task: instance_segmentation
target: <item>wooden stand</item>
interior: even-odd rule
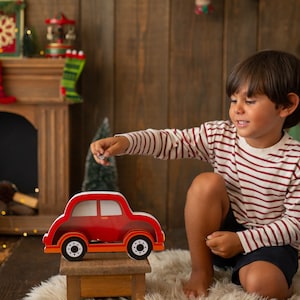
[[[106,297],[131,296],[131,300],[140,300],[144,299],[145,293],[145,273],[151,272],[151,268],[149,264],[148,260],[135,260],[131,259],[124,253],[95,253],[91,254],[87,254],[83,261],[68,261],[62,256],[60,266],[60,274],[67,276],[67,300],[80,300],[81,298],[96,297]]]

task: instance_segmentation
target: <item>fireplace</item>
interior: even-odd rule
[[[8,180],[16,185],[19,191],[28,194],[36,194],[38,186],[37,157],[37,130],[32,125],[32,124],[23,117],[19,115],[5,112],[0,112],[0,158],[0,180]]]
[[[0,216],[0,233],[19,234],[41,234],[47,231],[53,220],[62,213],[70,194],[70,163],[69,159],[70,137],[70,121],[73,107],[78,105],[70,104],[61,97],[59,87],[64,65],[64,59],[29,58],[31,59],[2,59],[4,89],[7,95],[12,95],[17,98],[17,102],[10,104],[0,104],[0,131],[1,141],[9,143],[8,149],[0,148],[0,166],[5,166],[0,172],[6,172],[15,182],[21,192],[28,193],[37,187],[39,191],[38,198],[38,214],[34,216]],[[6,133],[6,128],[13,128],[15,135],[11,137],[11,133]],[[24,149],[21,155],[14,147]],[[2,122],[6,122],[5,129]],[[11,170],[9,164],[13,164]]]

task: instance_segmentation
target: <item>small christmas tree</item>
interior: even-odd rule
[[[84,178],[82,186],[82,191],[97,191],[95,190],[102,191],[119,191],[118,184],[118,177],[115,158],[113,157],[108,158],[110,162],[110,166],[105,166],[98,164],[95,160],[89,148],[87,155],[85,166],[85,171]],[[108,118],[105,118],[94,136],[93,141],[103,138],[111,136],[110,128]]]

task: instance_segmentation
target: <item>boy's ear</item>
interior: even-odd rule
[[[284,117],[286,117],[290,115],[296,110],[298,106],[300,101],[299,96],[295,93],[290,93],[287,95],[290,103],[288,106],[282,108],[281,112],[281,116]]]

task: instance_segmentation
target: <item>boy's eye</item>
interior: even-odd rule
[[[246,101],[246,104],[255,104],[256,101],[251,99],[246,99],[245,103]]]
[[[243,102],[248,105],[251,105],[256,103],[256,101],[252,99],[244,99]],[[239,101],[237,99],[229,99],[231,104],[235,104]]]

